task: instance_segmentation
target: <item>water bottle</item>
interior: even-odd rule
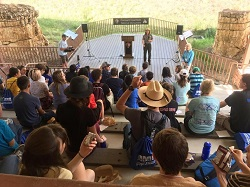
[[[202,160],[207,160],[205,159],[209,158],[211,146],[211,143],[209,142],[205,142],[204,145],[202,152],[202,155],[201,156]]]

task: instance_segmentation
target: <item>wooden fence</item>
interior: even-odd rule
[[[200,68],[202,74],[206,76],[210,77],[224,84],[232,83],[231,77],[234,73],[234,72],[238,67],[238,62],[234,60],[210,53],[194,49],[193,48],[195,55],[193,63],[193,67],[196,66]]]

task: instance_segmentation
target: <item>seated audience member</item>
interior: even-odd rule
[[[4,120],[0,119],[0,157],[3,157],[11,154],[17,149],[18,145],[14,138],[15,138],[15,135],[9,126]]]
[[[53,111],[46,112],[42,109],[39,98],[30,95],[30,83],[29,78],[25,76],[22,76],[17,79],[17,84],[21,91],[14,99],[14,110],[16,114],[17,118],[22,126],[31,129],[39,127],[39,126],[47,124],[48,121],[51,122],[54,120],[55,114]]]
[[[139,71],[137,75],[140,76],[142,76],[142,79],[141,79],[144,83],[146,80],[146,74],[148,71],[148,64],[149,63],[145,62],[142,64],[142,68],[144,68],[140,71]]]
[[[217,165],[212,162],[214,166],[220,186],[221,187],[245,187],[250,186],[250,146],[249,146],[245,148],[247,152],[246,155],[246,161],[244,161],[243,154],[241,150],[235,149],[231,149],[231,152],[235,160],[237,165],[241,171],[239,172],[228,173],[230,174],[230,175],[228,179],[226,177],[227,173],[223,172]]]
[[[49,76],[49,67],[47,66],[45,66],[45,70],[43,74],[42,75],[45,79],[45,80],[48,85],[49,87],[50,85],[53,81],[52,77],[51,76],[50,74]]]
[[[94,170],[86,169],[82,161],[82,160],[92,152],[96,145],[96,141],[94,140],[88,145],[86,145],[82,142],[80,145],[78,153],[74,157],[71,161],[67,164],[63,161],[62,154],[68,142],[68,138],[65,129],[58,124],[54,124],[52,125],[44,126],[37,129],[33,130],[26,140],[23,154],[22,159],[22,164],[20,174],[30,176],[43,177],[65,179],[73,179],[77,180],[94,182],[95,176]]]
[[[66,72],[65,77],[66,75],[66,80],[69,84],[72,78],[77,76],[76,69],[77,69],[75,64],[71,64],[73,65],[70,65],[69,70],[69,72]]]
[[[118,78],[118,69],[116,68],[112,68],[111,71],[111,78],[108,78],[106,82],[106,83],[112,91],[114,96],[114,101],[116,102],[118,99],[117,94],[118,96],[118,91],[121,89],[123,81],[122,79]]]
[[[52,92],[53,96],[53,105],[57,110],[58,105],[64,103],[68,100],[65,94],[64,95],[64,91],[69,85],[66,80],[65,75],[61,70],[56,70],[58,71],[54,71],[53,76],[52,74],[53,82],[49,87],[49,90]]]
[[[178,109],[178,104],[174,99],[174,97],[166,106],[160,107],[160,111],[161,113],[166,115],[169,119],[171,123],[171,127],[178,129],[180,132],[181,130],[181,129],[178,121],[175,116],[176,112]],[[166,82],[162,84],[162,87],[168,91],[169,91],[169,92],[172,96],[173,98],[174,92],[174,88],[172,84]]]
[[[19,87],[17,85],[17,79],[21,76],[20,71],[18,68],[12,67],[9,70],[9,72],[6,86],[7,89],[11,89],[10,90],[14,97],[17,96],[20,91]]]
[[[179,74],[182,69],[182,66],[181,65],[177,65],[175,69],[175,81],[178,81],[180,79],[180,75]]]
[[[189,94],[192,98],[192,94],[193,95],[195,94],[194,92],[197,88],[198,85],[199,87],[204,79],[203,75],[200,73],[200,69],[198,67],[194,67],[192,72],[194,72],[189,75],[188,79],[190,83],[190,89]],[[197,93],[196,94],[198,96]]]
[[[96,131],[95,125],[98,120],[95,114],[92,109],[88,108],[90,94],[93,93],[93,87],[91,83],[82,77],[78,76],[73,78],[70,83],[70,85],[64,91],[65,95],[70,99],[65,103],[59,105],[56,112],[56,119],[66,130],[68,134],[70,143],[68,147],[69,152],[74,153],[78,152],[82,141],[86,135],[90,132],[96,134],[97,142],[101,143],[107,140],[105,136],[100,137]],[[97,100],[97,108],[99,115],[102,107],[102,102],[99,100]]]
[[[140,99],[138,95],[138,88],[135,88],[131,93],[126,101],[125,105],[130,108],[133,108],[138,109],[139,107],[138,103],[140,102]],[[118,92],[118,99],[124,94],[131,84],[133,79],[133,76],[131,75],[127,75],[124,80],[122,87]]]
[[[102,78],[100,82],[102,83],[106,83],[107,79],[111,77],[110,70],[110,65],[112,65],[106,62],[103,62],[101,66],[102,70]]]
[[[88,70],[85,66],[84,68],[80,68],[78,72],[78,76],[80,76],[84,78],[88,81],[89,81],[89,77]],[[94,94],[92,94],[94,93],[90,94],[89,101],[89,103],[88,107],[92,109],[93,109],[97,107]]]
[[[162,120],[163,114],[159,112],[159,107],[165,106],[166,105],[170,102],[172,98],[170,93],[166,90],[162,88],[162,87],[158,81],[152,81],[149,85],[149,86],[140,87],[138,91],[138,94],[140,98],[147,106],[146,115],[147,119],[155,123],[161,122],[159,121]],[[137,140],[141,139],[143,137],[143,133],[144,127],[142,124],[141,118],[141,114],[142,110],[138,109],[131,108],[125,105],[130,96],[132,92],[140,86],[141,82],[141,76],[136,76],[138,77],[133,77],[132,83],[130,85],[119,99],[117,103],[116,102],[116,107],[125,117],[130,123],[131,125],[131,133],[132,133],[131,137],[135,137],[128,140],[123,140],[130,142],[127,148],[128,150],[129,146],[132,153],[133,149],[133,148]],[[165,124],[165,128],[169,128],[171,127],[169,119],[166,116]],[[129,126],[128,129],[130,129]]]
[[[107,97],[111,95],[111,91],[107,84],[106,83],[102,83],[100,82],[102,78],[102,73],[100,69],[94,69],[91,73],[91,75],[93,79],[94,83],[93,81],[93,87],[101,87],[103,91],[104,95],[105,99],[104,97],[103,103],[105,107],[105,111],[106,110],[110,108],[110,103],[107,98]],[[98,99],[97,97],[96,99]]]
[[[143,86],[147,86],[152,82],[153,76],[153,72],[149,71],[146,73],[146,81],[141,84],[141,88]]]
[[[129,74],[133,76],[135,76],[135,74],[137,70],[135,66],[130,66],[129,69]]]
[[[175,92],[176,100],[179,106],[180,105],[186,105],[186,104],[188,100],[188,96],[187,94],[190,89],[190,84],[187,79],[188,75],[189,75],[187,70],[186,69],[182,69],[180,72],[180,80],[177,80],[179,81],[173,83],[174,89],[175,87]]]
[[[181,174],[181,170],[184,164],[187,157],[189,148],[188,147],[188,143],[185,137],[179,132],[171,128],[169,129],[164,129],[158,133],[154,139],[152,147],[154,160],[156,160],[160,167],[160,174],[150,175],[145,175],[142,173],[137,175],[131,180],[130,185],[147,185],[160,186],[183,187],[205,187],[205,185],[198,181],[196,181],[191,177],[184,178]]]
[[[88,71],[88,76],[86,76],[90,79],[88,80],[93,83],[93,80],[91,74],[90,67],[89,66],[85,66],[85,67]]]
[[[220,108],[220,104],[218,99],[212,97],[212,93],[214,89],[214,81],[210,79],[208,79],[203,81],[200,88],[201,92],[201,96],[197,98],[192,99],[187,105],[185,114],[184,125],[188,132],[194,134],[206,134],[211,133],[214,129],[215,128],[216,116]]]
[[[41,71],[41,75],[43,75],[46,69],[46,66],[43,64],[36,64],[35,67],[35,69],[37,69]],[[37,81],[46,83],[47,87],[48,85],[48,84],[45,79],[45,77],[41,76],[39,80]],[[31,78],[31,84],[33,80]]]
[[[129,74],[128,69],[128,64],[123,64],[122,67],[122,71],[119,72],[119,78],[123,80],[124,80],[125,76]]]
[[[21,65],[17,67],[20,71],[21,76],[26,76],[27,70],[25,66]]]
[[[167,82],[171,84],[173,84],[173,82],[175,82],[174,78],[171,74],[169,67],[163,67],[162,71],[162,75],[163,79],[162,83]]]
[[[18,175],[19,173],[19,169],[20,161],[17,155],[16,154],[13,154],[6,156],[2,159],[0,159],[0,173],[9,174]]]
[[[221,125],[228,130],[234,133],[235,132],[250,133],[250,81],[250,74],[243,74],[240,83],[239,87],[243,90],[241,91],[235,91],[223,101],[220,102],[220,108],[227,106],[227,105],[231,107],[230,116],[225,114],[219,113],[216,120],[217,124]]]
[[[30,91],[31,95],[35,96],[35,97],[39,98],[39,99],[41,103],[42,109],[45,110],[49,109],[52,105],[53,97],[52,93],[49,92],[48,86],[44,82],[40,82],[38,81],[41,77],[41,71],[37,69],[36,69],[29,71],[29,75],[32,80],[31,84],[30,85]]]

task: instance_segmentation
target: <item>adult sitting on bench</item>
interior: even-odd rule
[[[187,157],[188,153],[188,144],[186,139],[179,131],[172,129],[164,129],[158,133],[154,139],[152,147],[153,149],[153,156],[160,166],[160,173],[155,175],[147,176],[142,173],[135,176],[130,183],[132,185],[151,185],[155,186],[190,187],[205,187],[205,185],[200,182],[196,181],[190,177],[185,178],[181,176],[181,170]]]
[[[185,114],[184,125],[187,131],[192,134],[207,134],[211,133],[214,129],[215,128],[216,116],[220,108],[219,100],[211,96],[214,89],[214,81],[210,79],[208,79],[203,81],[200,88],[201,92],[201,96],[197,98],[192,99],[187,105]]]
[[[127,107],[125,104],[130,95],[134,89],[140,87],[141,83],[141,76],[133,77],[132,83],[119,99],[116,105],[117,108],[125,117],[130,122],[131,126],[132,137],[131,140],[125,137],[124,142],[124,148],[132,150],[137,140],[141,139],[144,135],[144,128],[145,128],[141,122],[141,118],[142,112],[140,109],[135,109]],[[159,108],[166,105],[171,101],[172,97],[170,93],[166,90],[162,88],[162,87],[158,81],[152,81],[149,85],[139,88],[138,93],[140,98],[147,106],[146,115],[147,119],[154,123],[158,123],[164,115],[160,113]],[[170,121],[166,116],[165,128],[171,128]],[[125,131],[129,131],[130,127],[128,125]],[[127,134],[130,132],[123,132]],[[132,143],[125,143],[130,141]]]
[[[236,132],[249,133],[250,133],[250,81],[250,74],[243,74],[240,83],[239,87],[244,90],[240,91],[235,91],[223,101],[220,102],[220,106],[221,108],[226,106],[227,105],[231,107],[230,116],[228,115],[222,114],[218,114],[216,120],[217,124],[221,125],[228,130],[234,133]]]
[[[14,99],[14,108],[17,118],[22,126],[31,129],[33,129],[51,122],[55,121],[55,113],[52,111],[46,112],[42,109],[39,98],[30,95],[30,83],[29,78],[25,76],[22,76],[17,79],[17,84],[21,91]]]

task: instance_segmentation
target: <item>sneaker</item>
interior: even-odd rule
[[[20,144],[18,148],[14,151],[14,153],[18,158],[21,162],[22,159],[22,156],[24,151],[24,147],[25,145],[24,144]]]

